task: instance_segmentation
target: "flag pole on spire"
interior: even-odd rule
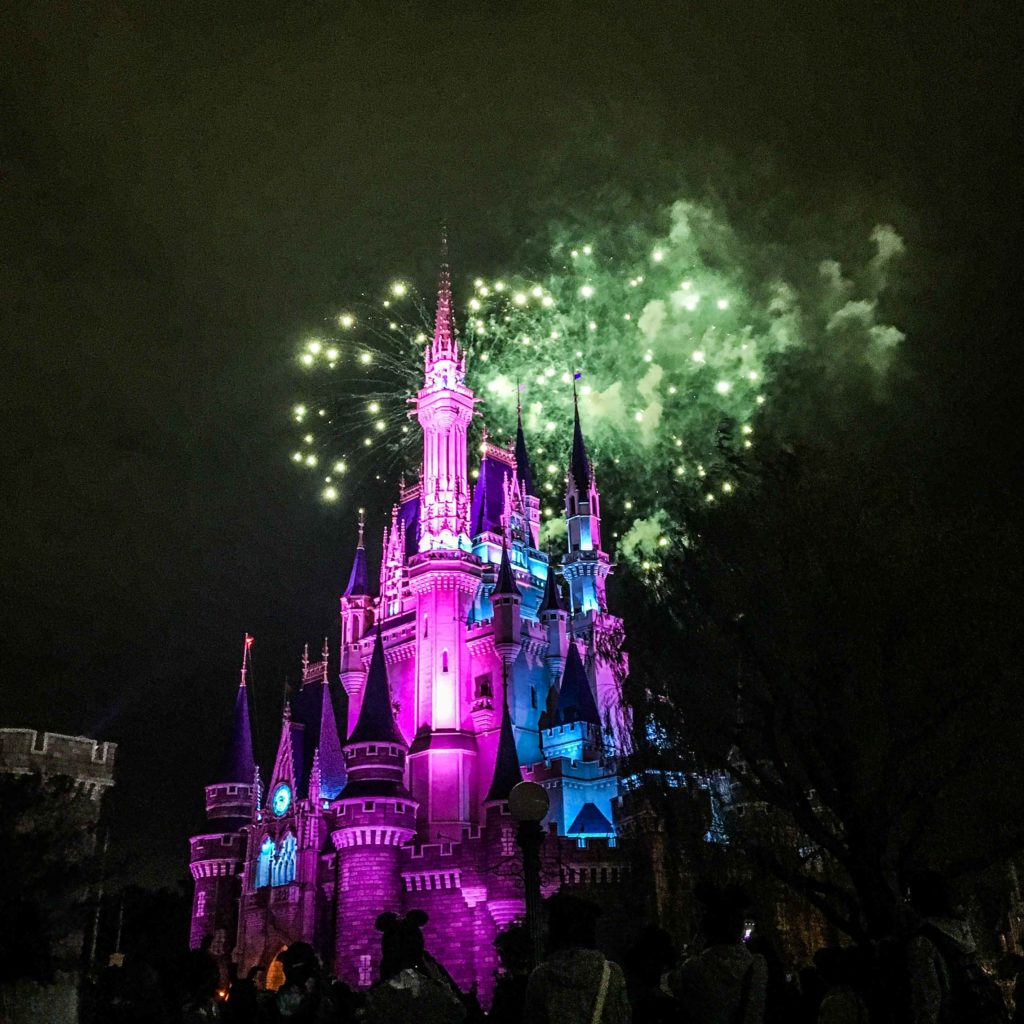
[[[250,654],[250,649],[253,642],[253,638],[249,633],[244,633],[243,654],[240,677],[240,686],[244,688],[247,684],[247,674],[249,666]]]
[[[433,341],[430,352],[433,360],[448,359],[458,362],[459,356],[455,332],[449,262],[447,225],[442,223],[440,256],[441,260],[436,313]]]

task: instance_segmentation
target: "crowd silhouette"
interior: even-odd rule
[[[429,919],[423,911],[379,915],[380,955],[377,980],[362,993],[326,973],[312,945],[294,941],[277,956],[284,981],[276,990],[260,989],[260,967],[243,976],[232,971],[226,986],[207,942],[186,954],[169,977],[159,972],[141,946],[98,976],[83,1007],[85,1024],[351,1024],[478,1024],[778,1024],[1024,1024],[1024,1007],[1011,1015],[997,980],[982,969],[967,924],[955,912],[941,877],[923,875],[912,888],[908,911],[914,923],[903,938],[873,948],[837,946],[821,949],[805,969],[788,974],[770,945],[747,928],[745,894],[739,889],[702,889],[701,936],[695,949],[681,957],[667,931],[655,926],[642,927],[620,965],[607,959],[597,946],[598,906],[562,892],[546,899],[547,957],[531,969],[531,944],[523,926],[517,924],[499,936],[495,943],[501,965],[489,1014],[482,1009],[475,988],[464,992],[427,948],[423,930]],[[1007,992],[1019,977],[1016,995],[1024,995],[1024,958],[1009,956],[1000,967]]]

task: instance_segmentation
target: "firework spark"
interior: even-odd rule
[[[668,232],[661,238],[641,237],[634,225],[602,225],[581,241],[555,236],[545,271],[476,279],[456,299],[461,340],[467,351],[468,382],[482,399],[483,419],[492,438],[510,437],[520,404],[539,483],[547,537],[558,537],[575,384],[581,414],[603,495],[603,512],[623,558],[657,584],[660,555],[682,535],[677,511],[696,501],[712,503],[737,492],[736,463],[757,444],[756,414],[772,393],[774,360],[785,350],[834,331],[859,332],[866,361],[880,369],[902,333],[875,320],[875,308],[889,262],[903,250],[892,228],[876,228],[865,294],[857,297],[836,262],[822,263],[815,293],[802,295],[784,279],[754,275],[738,254],[744,250],[725,224],[704,207],[681,201],[671,207]],[[377,301],[336,313],[333,330],[304,342],[297,359],[313,388],[291,411],[302,441],[291,456],[297,467],[320,476],[321,498],[336,502],[344,488],[370,471],[376,476],[415,472],[419,459],[419,432],[407,422],[407,400],[422,384],[422,349],[431,332],[431,301],[405,281],[391,281]]]

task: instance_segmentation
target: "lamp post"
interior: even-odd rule
[[[548,812],[550,801],[546,790],[536,782],[523,781],[512,787],[508,800],[510,813],[518,823],[516,839],[522,853],[525,892],[526,926],[530,941],[532,962],[531,967],[536,966],[542,958],[540,919],[540,849],[544,836],[540,823]]]

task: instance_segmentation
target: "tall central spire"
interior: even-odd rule
[[[455,331],[448,251],[447,227],[442,226],[441,261],[434,332],[429,361],[450,360],[457,363],[459,359],[458,345]]]
[[[425,381],[415,400],[416,414],[423,429],[424,451],[421,479],[419,547],[421,551],[435,549],[468,549],[470,500],[467,465],[466,436],[476,401],[473,392],[465,385],[465,359],[460,353],[455,332],[446,232],[442,236],[441,266],[434,337],[425,354]]]

